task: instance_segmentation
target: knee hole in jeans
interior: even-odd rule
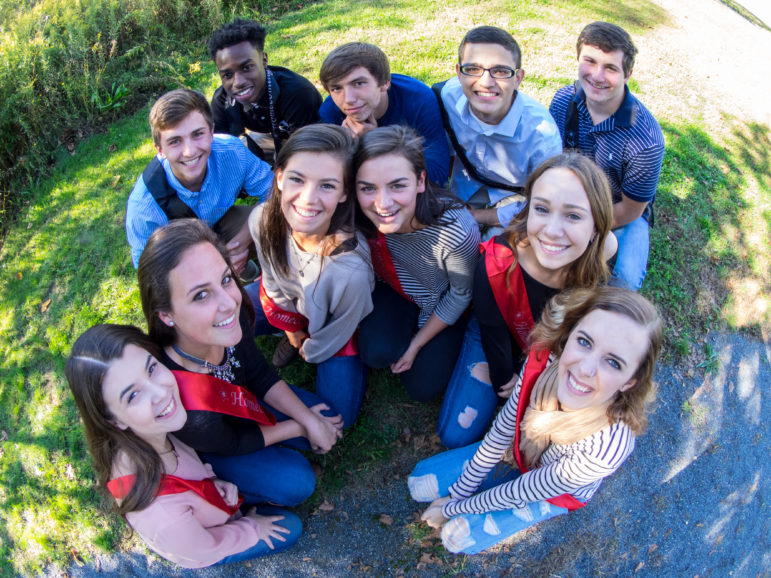
[[[477,380],[487,385],[491,385],[491,381],[489,371],[489,366],[487,362],[481,362],[473,364],[470,368],[470,375]]]

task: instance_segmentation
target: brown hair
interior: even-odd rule
[[[196,245],[206,243],[213,245],[218,251],[229,268],[233,269],[228,253],[215,233],[204,223],[197,219],[177,219],[154,231],[143,250],[138,264],[137,275],[143,312],[147,322],[150,338],[161,347],[172,344],[176,341],[176,329],[163,323],[158,314],[172,310],[169,274],[179,263],[185,251]],[[255,319],[251,301],[241,286],[238,276],[233,273],[233,277],[242,295],[241,308],[245,308],[252,324]]]
[[[587,45],[599,48],[604,52],[612,52],[620,49],[623,53],[622,65],[625,78],[632,73],[637,50],[629,35],[623,28],[611,23],[600,21],[596,21],[586,26],[579,35],[576,46],[577,54],[579,58],[583,46]]]
[[[359,139],[358,146],[354,159],[354,173],[358,171],[365,162],[383,156],[391,154],[402,156],[411,164],[415,174],[419,179],[421,174],[426,174],[426,164],[423,145],[423,137],[413,128],[402,125],[391,125],[370,130]],[[417,195],[414,219],[420,224],[426,226],[437,224],[446,210],[464,206],[451,193],[432,184],[426,175],[425,180],[425,191]],[[357,202],[356,207],[356,223],[367,237],[375,237],[378,233],[373,223],[364,215]]]
[[[361,42],[350,42],[337,47],[328,54],[321,67],[319,74],[320,80],[325,89],[329,92],[329,84],[341,79],[347,75],[356,68],[363,67],[370,72],[380,87],[390,81],[390,65],[387,57],[381,49],[374,45]]]
[[[153,141],[157,147],[161,145],[161,131],[176,127],[180,123],[192,112],[197,111],[203,116],[209,127],[213,129],[213,117],[209,103],[201,93],[188,89],[176,89],[164,94],[155,102],[150,111],[149,119]]]
[[[580,181],[588,199],[596,233],[595,237],[582,255],[575,261],[568,265],[564,288],[581,287],[592,287],[599,283],[606,282],[609,276],[609,272],[604,255],[605,241],[611,229],[613,216],[612,197],[610,186],[606,175],[592,160],[578,153],[563,153],[546,160],[531,173],[526,182],[524,192],[526,199],[526,204],[505,230],[504,234],[511,247],[515,248],[519,243],[527,243],[527,227],[533,188],[538,179],[548,170],[556,168],[565,168],[570,170]],[[506,276],[511,275],[517,263],[516,258]]]
[[[463,54],[466,44],[496,44],[501,46],[511,53],[515,63],[515,68],[519,69],[521,66],[521,50],[518,44],[511,34],[505,30],[492,26],[479,26],[467,32],[459,46],[458,53],[458,63],[463,65]]]
[[[608,418],[613,422],[623,420],[636,435],[643,433],[647,425],[646,408],[655,395],[653,380],[655,364],[659,354],[663,337],[663,325],[656,309],[651,302],[631,290],[615,287],[599,287],[592,289],[576,289],[564,292],[554,297],[547,306],[539,322],[529,336],[530,347],[547,348],[557,357],[561,355],[569,336],[578,323],[592,311],[601,310],[620,314],[643,326],[648,332],[648,348],[633,377],[637,381],[629,390],[619,392],[607,411]]]
[[[293,155],[304,152],[328,154],[340,160],[343,166],[343,190],[347,196],[345,201],[337,204],[326,235],[333,235],[339,231],[354,232],[354,213],[355,201],[352,192],[352,158],[357,144],[343,127],[324,124],[307,125],[296,131],[281,148],[276,160],[272,193],[263,210],[258,231],[259,244],[265,257],[286,275],[290,274],[286,243],[290,231],[281,207],[282,193],[277,186],[278,172],[284,171]]]
[[[97,477],[98,486],[104,491],[111,477],[113,464],[119,453],[136,465],[135,483],[120,504],[115,503],[115,509],[120,514],[143,509],[154,499],[163,471],[163,466],[160,456],[149,444],[129,429],[120,429],[112,423],[113,418],[105,403],[102,388],[103,381],[112,361],[122,357],[126,345],[132,344],[158,357],[158,347],[137,327],[125,325],[104,324],[91,327],[76,340],[65,366],[65,374],[81,417],[88,448]]]

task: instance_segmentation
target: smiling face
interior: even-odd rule
[[[183,350],[194,355],[214,346],[230,347],[240,342],[242,335],[239,319],[242,296],[232,272],[218,250],[209,243],[200,243],[189,248],[184,252],[177,266],[169,272],[169,280],[171,311],[158,313],[161,321],[168,325],[173,321],[176,332],[176,343]]]
[[[334,213],[340,203],[346,201],[343,161],[336,156],[326,153],[299,152],[292,155],[284,168],[276,170],[276,182],[281,195],[281,210],[296,237],[326,236]]]
[[[481,77],[474,77],[462,74],[460,70],[460,66],[473,65],[485,68],[503,67],[514,70],[518,67],[513,55],[509,50],[498,44],[476,43],[468,43],[464,46],[462,62],[456,65],[456,72],[465,96],[468,98],[470,108],[477,118],[488,124],[498,124],[506,115],[509,111],[513,102],[515,93],[524,77],[524,71],[520,69],[513,77],[506,79],[496,79],[492,77],[489,71],[485,71]]]
[[[229,96],[245,106],[258,102],[265,88],[266,76],[267,56],[256,48],[248,41],[244,41],[237,44],[223,48],[217,51],[214,60],[222,82],[223,88]]]
[[[385,113],[388,106],[387,90],[390,86],[390,81],[380,86],[374,76],[364,67],[357,67],[345,76],[329,83],[328,90],[333,101],[345,116],[351,117],[357,121],[362,122],[372,117],[379,120]]]
[[[558,167],[548,170],[533,184],[527,221],[527,238],[539,266],[550,271],[555,271],[566,267],[578,259],[585,251],[596,232],[590,204],[581,182],[572,171],[566,168]]]
[[[163,158],[168,159],[172,171],[182,185],[189,190],[195,192],[200,191],[207,172],[207,163],[211,150],[213,138],[213,129],[200,112],[194,110],[173,128],[161,130],[159,141],[156,148]]]
[[[626,391],[635,385],[634,375],[648,347],[648,333],[646,328],[629,318],[618,313],[601,310],[594,310],[583,318],[571,332],[559,360],[557,395],[563,410],[575,410],[602,405],[614,398],[618,392]]]
[[[629,77],[623,70],[623,51],[619,49],[609,52],[605,52],[598,47],[584,44],[578,56],[578,76],[580,84],[586,95],[587,104],[591,107],[602,108],[611,113],[618,109],[624,98],[624,89]]]
[[[129,429],[142,438],[148,441],[158,438],[164,438],[167,433],[177,431],[184,426],[186,419],[186,412],[180,400],[177,384],[173,374],[144,349],[132,344],[127,344],[121,357],[111,361],[102,383],[102,393],[105,404],[112,417],[112,424],[121,429]]]
[[[357,173],[356,180],[357,197],[359,205],[366,217],[371,220],[378,230],[382,234],[395,233],[406,233],[415,231],[413,219],[415,213],[417,194],[425,192],[425,171],[416,176],[413,166],[404,156],[397,154],[388,154],[368,160],[361,165]]]

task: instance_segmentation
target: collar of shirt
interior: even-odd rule
[[[636,113],[637,109],[636,104],[637,100],[631,93],[627,85],[625,88],[625,95],[620,107],[609,117],[591,129],[590,132],[607,132],[611,131],[616,127],[634,127],[636,120]],[[590,115],[585,100],[585,94],[581,86],[577,86],[575,95],[573,99],[581,111],[587,115]]]
[[[199,196],[206,193],[212,172],[212,157],[213,151],[211,151],[208,159],[207,160],[207,172],[201,187],[200,191],[196,192],[191,191],[181,184],[171,169],[168,159],[162,159],[159,157],[167,177],[169,183],[175,191],[179,194],[180,198],[185,198],[194,199]]]

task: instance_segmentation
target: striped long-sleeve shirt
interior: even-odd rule
[[[450,488],[449,492],[452,499],[443,506],[443,515],[448,518],[462,513],[482,513],[523,507],[528,503],[541,501],[567,493],[584,502],[591,498],[600,486],[602,479],[616,471],[634,449],[634,436],[629,427],[620,421],[608,426],[580,441],[568,445],[550,444],[542,455],[539,466],[512,480],[475,495],[476,490],[489,473],[500,461],[514,440],[516,415],[521,381],[498,415],[472,460],[464,468],[462,475]]]
[[[446,210],[438,223],[411,233],[386,234],[386,243],[403,291],[420,307],[419,326],[423,325],[433,312],[441,321],[449,325],[454,324],[469,305],[472,296],[473,276],[479,253],[480,234],[477,223],[465,208]]]

